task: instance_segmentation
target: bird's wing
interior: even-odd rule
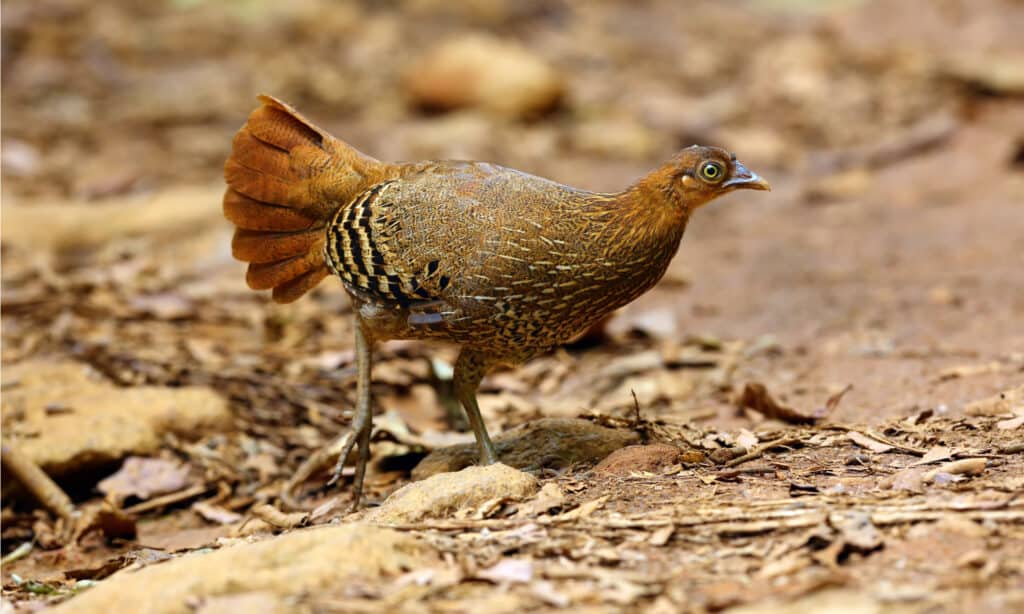
[[[340,210],[328,234],[328,259],[351,291],[379,303],[404,307],[435,306],[425,318],[479,318],[544,284],[536,275],[537,269],[552,265],[562,240],[549,238],[567,216],[562,215],[580,196],[580,192],[544,179],[494,165],[466,162],[421,164],[401,178],[377,184]],[[553,234],[565,235],[563,227]]]

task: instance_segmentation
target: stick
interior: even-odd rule
[[[752,451],[744,455],[731,460],[724,464],[725,467],[729,468],[761,457],[767,451],[773,448],[778,447],[789,446],[802,441],[800,438],[784,437],[760,445]]]
[[[41,504],[60,518],[72,523],[79,513],[66,493],[33,461],[29,458],[12,442],[4,442],[2,446],[2,455],[0,459],[5,469],[9,470],[16,479],[20,481]]]

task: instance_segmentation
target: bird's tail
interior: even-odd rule
[[[246,281],[255,290],[273,289],[273,300],[283,303],[294,301],[318,284],[329,273],[324,256],[325,228],[336,210],[373,184],[389,175],[390,166],[368,157],[314,125],[288,105],[269,96],[260,96],[262,105],[253,112],[234,138],[232,152],[225,165],[225,179],[228,186],[223,202],[224,216],[237,227],[232,243],[233,257],[249,263]]]

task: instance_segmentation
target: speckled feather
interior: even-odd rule
[[[667,226],[664,232],[624,232],[622,210],[614,196],[586,192],[501,166],[471,162],[439,162],[415,166],[402,176],[371,187],[337,212],[327,230],[327,262],[359,303],[372,328],[388,338],[443,338],[516,359],[568,340],[608,312],[632,300],[659,279],[681,239],[682,225]]]

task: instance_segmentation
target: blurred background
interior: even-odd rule
[[[663,286],[612,324],[612,331],[636,330],[680,340],[689,333],[739,338],[769,335],[786,345],[893,352],[898,344],[968,346],[985,337],[997,353],[1024,346],[1019,328],[1022,241],[1021,172],[1024,162],[1024,8],[1015,0],[807,1],[798,0],[589,2],[510,0],[348,2],[175,0],[161,2],[50,0],[4,3],[3,40],[4,362],[9,363],[42,353],[64,354],[86,340],[108,347],[122,342],[163,361],[180,359],[182,336],[209,317],[244,322],[248,350],[313,352],[326,343],[347,345],[347,323],[325,317],[348,308],[337,287],[283,311],[246,290],[228,252],[229,226],[219,218],[221,170],[232,136],[263,92],[274,94],[361,150],[383,159],[466,158],[494,161],[592,190],[619,190],[680,148],[695,143],[724,145],[775,185],[772,195],[736,196],[700,212]],[[245,353],[231,342],[189,337],[226,361]]]
[[[593,191],[620,190],[678,150],[695,143],[725,146],[773,184],[774,192],[730,195],[699,212],[663,282],[577,345],[485,381],[480,403],[492,433],[544,416],[659,417],[681,424],[704,452],[768,436],[778,424],[737,411],[737,396],[747,382],[761,382],[784,402],[807,412],[828,406],[833,420],[875,425],[924,415],[958,419],[970,402],[1005,390],[1024,370],[1024,9],[1021,0],[586,0],[399,0],[335,2],[324,0],[4,0],[2,20],[3,437],[65,486],[79,504],[112,499],[140,518],[139,543],[195,548],[207,543],[181,529],[226,530],[255,503],[271,501],[302,460],[349,425],[355,374],[349,301],[332,280],[296,304],[281,306],[244,287],[244,267],[230,257],[231,226],[221,217],[222,167],[234,135],[262,92],[279,97],[337,136],[380,159],[468,158],[497,162]],[[390,435],[375,445],[370,501],[407,480],[409,467],[451,430],[465,429],[445,381],[453,349],[395,341],[377,353],[374,394]],[[58,546],[52,517],[11,500],[5,479],[3,552],[27,542]],[[144,476],[142,488],[99,484],[130,456],[178,467],[169,484]],[[23,574],[84,563],[29,557],[14,568]],[[214,492],[221,514],[181,504]],[[152,504],[150,497],[185,492],[177,505]],[[847,472],[837,447],[823,464]],[[886,578],[898,565],[881,562],[875,571]],[[943,440],[952,429],[937,427],[928,442]],[[827,474],[808,465],[806,481]]]
[[[928,144],[972,117],[973,107],[995,98],[1021,95],[1020,4],[1011,0],[878,2],[793,0],[592,2],[476,0],[455,3],[432,0],[357,2],[243,0],[231,2],[192,0],[96,3],[63,0],[5,3],[3,26],[4,196],[96,199],[176,185],[217,181],[229,138],[255,103],[255,93],[273,93],[376,157],[400,159],[467,157],[491,160],[600,189],[615,188],[682,146],[695,142],[723,144],[766,172],[824,173],[883,162],[887,145],[898,150],[908,134]]]

